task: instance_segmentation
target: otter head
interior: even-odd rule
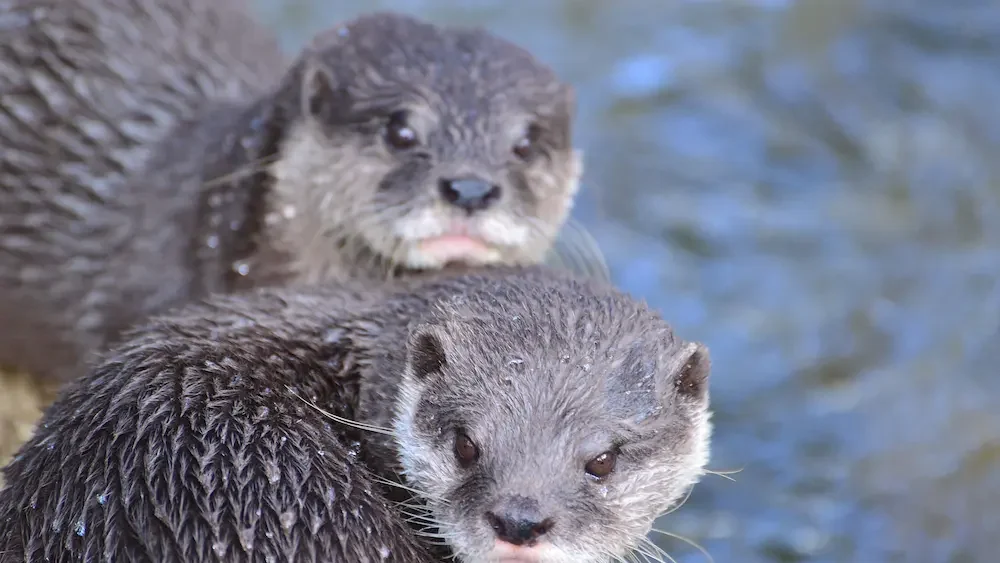
[[[656,518],[678,502],[703,473],[708,456],[711,427],[708,406],[709,355],[703,345],[679,341],[665,323],[643,306],[619,295],[588,297],[568,294],[519,297],[477,309],[474,296],[463,305],[445,306],[441,317],[415,326],[409,337],[408,358],[397,404],[395,431],[402,473],[427,503],[428,515],[460,560],[466,562],[509,562],[582,563],[618,560],[639,547]]]
[[[333,248],[351,263],[371,259],[391,268],[436,269],[451,263],[468,265],[533,263],[541,261],[570,210],[581,172],[580,157],[571,145],[571,126],[574,104],[572,89],[523,49],[479,29],[443,28],[400,15],[367,15],[318,37],[299,60],[293,73],[299,118],[292,120],[281,148],[281,157],[272,169],[276,180],[274,208],[295,210],[295,221],[286,221],[285,246],[301,257],[301,270],[320,270]]]

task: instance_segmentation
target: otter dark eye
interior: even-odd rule
[[[617,459],[617,455],[612,452],[605,452],[596,457],[588,462],[585,467],[586,472],[593,477],[599,479],[606,478],[614,470]]]
[[[539,135],[539,130],[537,126],[531,125],[520,139],[513,146],[513,153],[519,158],[526,161],[534,157],[536,150],[536,145]]]
[[[455,455],[461,467],[467,468],[477,461],[479,457],[479,452],[477,447],[467,435],[462,432],[458,432],[455,437],[454,450]]]
[[[387,144],[393,148],[400,150],[410,149],[419,143],[416,132],[408,125],[408,114],[404,111],[399,111],[390,115],[388,122],[385,128],[384,137]]]

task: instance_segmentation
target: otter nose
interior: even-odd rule
[[[438,183],[443,198],[450,203],[471,213],[489,207],[500,197],[500,187],[475,178],[461,178],[457,179],[443,179]]]
[[[532,544],[551,529],[554,523],[551,518],[542,518],[536,503],[528,499],[516,498],[492,511],[486,512],[486,518],[500,540],[516,545]]]

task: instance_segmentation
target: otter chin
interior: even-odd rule
[[[481,239],[465,235],[444,235],[422,240],[410,255],[409,266],[414,268],[427,267],[438,267],[443,265],[455,263],[477,265],[484,265],[498,262],[501,258],[501,253]]]
[[[481,561],[485,563],[540,563],[552,561],[569,561],[567,555],[546,544],[525,546],[519,546],[501,540],[497,540],[493,549],[485,554]]]
[[[395,231],[399,240],[393,243],[406,249],[401,258],[403,266],[412,269],[433,269],[452,264],[479,266],[504,263],[516,264],[539,259],[525,252],[525,247],[530,247],[531,233],[528,227],[513,220],[502,210],[484,211],[481,216],[464,216],[438,206],[432,206],[426,209],[414,212],[396,222]]]

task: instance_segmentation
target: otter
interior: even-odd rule
[[[287,66],[272,41],[235,0],[128,0],[19,1],[4,14],[14,31],[0,38],[0,282],[0,365],[18,368],[46,381],[66,381],[79,374],[94,352],[111,345],[122,330],[153,313],[211,293],[342,279],[375,279],[460,265],[528,264],[542,261],[570,210],[581,171],[580,156],[571,143],[574,90],[527,51],[480,28],[442,27],[391,12],[365,15],[320,34]]]
[[[373,289],[360,282],[305,288],[264,288],[241,294],[220,294],[153,317],[135,329],[86,376],[69,384],[44,416],[38,431],[5,470],[8,485],[0,493],[0,561],[106,559],[135,561],[367,561],[454,557],[463,562],[607,562],[640,547],[657,516],[676,504],[703,474],[710,444],[709,353],[702,344],[681,340],[656,312],[606,283],[539,266],[478,268],[399,278]],[[416,525],[403,534],[401,521]]]

